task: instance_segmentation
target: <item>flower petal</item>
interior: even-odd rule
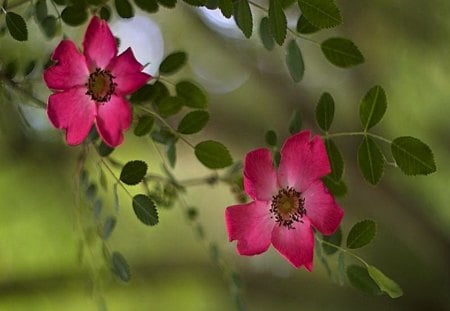
[[[340,208],[335,201],[334,197],[329,193],[322,181],[318,180],[311,185],[303,194],[305,201],[306,216],[311,220],[313,226],[323,234],[326,235],[331,235],[336,231],[343,217],[344,213],[343,209]]]
[[[277,179],[275,170],[273,164],[271,152],[265,148],[261,148],[250,152],[246,156],[244,166],[244,187],[247,194],[255,200],[267,201],[271,200],[272,196],[277,192]]]
[[[312,271],[313,265],[314,235],[309,219],[306,217],[302,218],[303,223],[299,222],[293,223],[294,229],[290,229],[284,226],[275,226],[275,227],[272,233],[272,243],[279,253],[295,267],[300,268],[303,264],[307,270]]]
[[[118,56],[112,59],[111,63],[108,65],[107,69],[111,71],[112,75],[115,77],[114,81],[117,85],[115,90],[118,95],[126,95],[131,93],[135,91],[144,85],[148,81],[153,77],[147,74],[142,72],[143,66],[137,61],[132,52],[131,48],[129,48]]]
[[[52,124],[57,128],[66,130],[66,140],[69,145],[78,145],[86,138],[94,122],[96,111],[95,103],[86,94],[86,87],[75,87],[65,91],[53,94],[48,98],[47,114]]]
[[[269,207],[266,202],[254,201],[247,204],[229,206],[225,212],[225,217],[228,235],[230,241],[237,240],[237,250],[240,255],[254,255],[262,253],[266,251],[270,245],[271,237],[271,233],[275,223],[270,217]]]
[[[74,43],[69,40],[63,40],[56,48],[52,55],[51,59],[57,62],[44,71],[44,79],[48,87],[54,90],[67,90],[75,86],[80,86],[85,84],[88,80],[89,74],[84,55],[78,51]]]
[[[91,20],[85,34],[83,44],[84,52],[89,68],[91,71],[97,68],[105,69],[109,63],[117,54],[117,45],[114,37],[106,21],[105,21],[95,16]]]
[[[331,171],[329,162],[325,146],[320,136],[315,136],[310,140],[310,131],[303,131],[288,138],[281,149],[281,159],[278,171],[278,181],[281,187],[292,187],[301,192],[307,189],[310,184],[316,180],[330,173]]]
[[[107,145],[114,147],[118,146],[123,140],[123,131],[129,128],[131,121],[131,108],[128,102],[123,98],[112,94],[110,101],[103,103],[98,103],[96,123],[97,129],[99,134]]]

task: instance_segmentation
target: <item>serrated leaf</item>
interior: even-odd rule
[[[287,32],[287,20],[281,4],[279,0],[269,0],[269,5],[268,16],[270,27],[271,32],[276,42],[281,46],[284,42]]]
[[[197,158],[202,164],[211,169],[217,169],[224,168],[233,164],[233,161],[229,152],[227,148],[222,144],[218,142],[212,140],[208,140],[200,143],[195,146],[195,154]]]
[[[375,236],[376,232],[376,223],[372,220],[363,220],[363,221],[356,223],[351,229],[348,235],[347,240],[347,248],[353,249],[360,248],[368,244],[372,241]]]
[[[340,226],[335,233],[333,235],[329,236],[323,236],[323,240],[330,243],[335,245],[340,246],[342,242],[342,232]],[[326,244],[322,244],[322,247],[324,251],[327,255],[331,255],[337,252],[339,250],[336,248]]]
[[[387,293],[391,298],[397,298],[403,295],[403,292],[401,288],[398,284],[388,277],[374,266],[368,265],[367,269],[368,273],[373,280],[383,292]]]
[[[275,131],[271,130],[270,130],[266,132],[265,137],[266,144],[269,146],[273,146],[272,147],[277,145],[277,135]]]
[[[356,265],[351,265],[347,267],[347,276],[349,280],[351,285],[360,290],[368,294],[373,295],[381,295],[382,293],[377,285],[370,276],[366,268]]]
[[[233,15],[233,1],[231,0],[219,0],[218,3],[219,8],[221,11],[224,17],[229,18]]]
[[[141,9],[149,13],[153,13],[157,12],[159,8],[158,4],[156,0],[134,0],[135,4]]]
[[[391,152],[397,164],[404,174],[409,175],[427,175],[436,171],[436,166],[432,150],[423,142],[416,138],[408,136],[395,138],[391,145]]]
[[[325,144],[330,164],[332,171],[328,176],[332,178],[333,180],[338,181],[341,179],[343,173],[344,167],[344,162],[341,153],[338,148],[331,139],[325,139]]]
[[[108,216],[105,220],[103,226],[102,235],[102,239],[107,240],[108,240],[115,228],[117,221],[116,217],[112,216]]]
[[[41,26],[47,38],[51,39],[55,36],[58,29],[58,21],[56,17],[52,15],[49,15],[41,21]]]
[[[174,8],[176,6],[177,0],[157,0],[158,3],[163,6],[167,8]]]
[[[6,25],[8,30],[10,34],[15,40],[20,41],[26,41],[28,38],[28,31],[26,23],[22,16],[16,13],[12,12],[7,12],[5,16]]]
[[[289,123],[289,130],[290,134],[294,134],[299,132],[301,130],[302,124],[302,119],[301,114],[299,110],[296,110],[294,111]]]
[[[204,128],[209,120],[209,113],[206,111],[199,110],[197,111],[193,111],[188,113],[180,122],[178,126],[177,131],[182,134],[193,134],[198,132]]]
[[[62,19],[67,25],[72,26],[78,26],[82,24],[87,20],[88,16],[88,14],[85,6],[79,5],[71,5],[64,8],[64,9],[61,13],[61,17]]]
[[[135,213],[139,220],[146,225],[153,226],[159,223],[158,213],[154,203],[152,199],[147,196],[142,194],[139,194],[135,196],[134,195],[132,204]]]
[[[324,92],[320,98],[315,110],[316,120],[319,127],[326,132],[330,129],[334,116],[334,108],[335,104],[333,98],[330,93]]]
[[[316,32],[320,30],[321,29],[317,27],[312,24],[306,19],[304,15],[301,15],[298,20],[296,27],[297,32],[301,33],[302,34],[311,34]]]
[[[154,117],[150,115],[147,115],[140,117],[136,126],[134,130],[134,134],[139,137],[144,136],[150,133],[153,127],[154,123]]]
[[[130,18],[134,16],[134,11],[133,7],[129,1],[127,0],[114,0],[116,10],[119,16],[123,18]]]
[[[184,102],[184,100],[179,97],[175,96],[167,96],[159,101],[156,105],[157,109],[159,113],[162,117],[167,117],[175,114],[179,112],[183,106]]]
[[[326,176],[322,178],[322,180],[331,194],[336,197],[341,197],[346,195],[347,191],[347,187],[343,180],[337,181],[336,181],[332,178],[328,176]]]
[[[115,250],[112,254],[111,258],[112,270],[117,277],[122,281],[125,282],[129,282],[131,278],[131,276],[128,263],[122,254],[116,251]]]
[[[366,180],[373,185],[376,185],[380,180],[383,174],[385,161],[382,153],[380,149],[374,140],[369,136],[365,136],[363,140],[358,149],[357,158],[358,165],[361,172]]]
[[[259,30],[259,34],[262,42],[265,48],[270,51],[274,49],[275,44],[274,39],[271,32],[270,27],[269,21],[268,17],[263,17],[261,20]]]
[[[177,96],[185,100],[184,104],[188,107],[202,109],[207,108],[208,104],[207,96],[203,90],[197,85],[192,82],[184,80],[186,81],[181,81],[176,84],[176,90]]]
[[[239,1],[235,2],[236,7],[236,11],[234,15],[236,22],[237,26],[241,29],[243,33],[246,38],[250,38],[252,34],[253,28],[253,22],[252,13],[249,4],[247,0],[237,0]]]
[[[380,122],[385,113],[387,107],[387,103],[385,91],[382,87],[377,85],[371,88],[365,95],[361,102],[359,112],[361,123],[365,131],[369,129],[375,125]]]
[[[302,13],[307,19],[310,23],[317,27],[321,29],[326,28],[331,28],[340,25],[342,22],[342,18],[340,12],[338,8],[333,0],[298,0],[298,4],[300,9]]]
[[[330,38],[321,43],[321,49],[328,61],[336,66],[340,67],[345,68],[353,66],[360,64],[364,62],[364,57],[359,50],[355,44],[350,40],[343,38],[336,37],[338,38]]]
[[[122,169],[120,176],[120,180],[126,184],[129,185],[136,185],[141,182],[147,173],[148,166],[147,165],[144,161],[138,160],[133,160],[135,161],[130,161],[126,163]]]
[[[170,74],[174,73],[180,69],[186,64],[187,58],[187,54],[184,52],[175,52],[170,54],[162,61],[162,62],[159,68],[160,73],[163,74]]]
[[[299,48],[295,39],[293,39],[288,43],[287,47],[286,64],[288,68],[290,74],[294,82],[300,82],[302,79],[304,74],[305,68],[303,59],[300,48]]]

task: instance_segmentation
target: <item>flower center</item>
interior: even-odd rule
[[[92,99],[98,102],[106,102],[110,100],[111,96],[114,92],[117,85],[114,81],[114,77],[109,71],[105,70],[101,70],[100,68],[96,68],[95,72],[91,73],[88,81],[86,85],[88,89],[85,95],[90,95]]]
[[[278,194],[274,195],[272,199],[271,207],[270,212],[274,215],[270,217],[275,219],[279,226],[283,225],[289,229],[295,229],[294,225],[293,227],[294,222],[299,222],[303,223],[302,217],[306,215],[306,211],[304,207],[304,198],[301,197],[301,193],[296,191],[293,187],[288,187],[279,190]]]

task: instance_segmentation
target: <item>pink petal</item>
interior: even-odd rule
[[[237,249],[239,254],[251,256],[265,252],[270,245],[271,237],[271,233],[275,222],[270,217],[269,206],[267,202],[255,201],[247,204],[230,206],[225,210],[225,217],[228,235],[230,241],[237,240]]]
[[[47,114],[52,124],[57,128],[66,130],[66,140],[69,145],[77,145],[83,142],[90,130],[93,124],[96,112],[95,103],[91,101],[90,97],[86,95],[86,87],[75,87],[65,91],[53,94],[48,98]]]
[[[343,217],[344,211],[337,204],[333,196],[329,193],[327,188],[324,185],[322,181],[318,180],[309,186],[309,187],[303,194],[305,201],[306,216],[311,220],[313,226],[323,234],[326,235],[331,235],[336,231]]]
[[[102,20],[95,16],[93,16],[86,31],[83,43],[84,53],[90,70],[92,71],[96,68],[100,68],[102,69],[106,68],[109,63],[117,54],[117,46],[116,41],[106,21]]]
[[[293,187],[297,190],[302,192],[307,189],[310,184],[316,180],[330,173],[331,171],[329,162],[325,146],[322,140],[319,136],[315,136],[310,140],[310,131],[303,131],[288,138],[281,149],[281,159],[278,171],[278,181],[281,187]]]
[[[310,224],[310,220],[306,217],[302,218],[303,223],[299,222],[293,223],[294,229],[289,229],[284,226],[275,226],[272,235],[272,243],[279,253],[295,267],[300,268],[303,264],[307,270],[312,271],[313,265],[314,235]]]
[[[118,146],[123,140],[123,131],[129,128],[131,121],[131,108],[128,102],[123,98],[112,94],[110,101],[103,103],[98,103],[96,123],[98,132],[106,144],[112,147]]]
[[[89,74],[84,55],[79,52],[73,42],[68,40],[62,40],[55,50],[51,58],[51,59],[57,62],[44,71],[44,79],[48,87],[55,90],[67,90],[75,86],[80,86],[85,84],[88,80]]]
[[[118,56],[112,59],[111,63],[108,65],[107,69],[111,71],[112,75],[115,77],[114,81],[117,85],[115,90],[118,95],[126,95],[131,93],[135,91],[141,87],[149,81],[152,77],[145,73],[141,72],[143,67],[135,58],[131,49],[129,48]]]
[[[267,201],[271,200],[272,196],[277,192],[277,179],[275,170],[273,166],[271,153],[266,147],[249,152],[246,156],[244,166],[244,187],[247,194],[255,200]]]

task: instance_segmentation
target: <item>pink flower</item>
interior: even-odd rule
[[[268,149],[262,148],[249,152],[246,157],[244,167],[244,187],[246,192],[254,201],[247,204],[230,206],[226,209],[225,215],[228,235],[230,241],[237,240],[237,250],[239,254],[251,256],[265,252],[272,243],[278,252],[294,266],[298,268],[304,265],[310,272],[313,267],[314,233],[313,228],[325,235],[332,235],[337,229],[343,216],[343,211],[337,204],[332,196],[324,185],[320,178],[330,173],[331,169],[324,144],[319,136],[314,136],[311,140],[309,131],[303,131],[286,139],[281,151],[281,158],[278,171],[274,169],[271,153]]]
[[[79,52],[74,43],[69,40],[64,40],[56,47],[51,59],[57,63],[44,71],[44,79],[48,87],[55,91],[48,99],[47,112],[49,118],[54,127],[66,130],[66,140],[69,145],[77,145],[83,142],[94,123],[100,136],[107,145],[114,147],[120,144],[123,140],[123,131],[129,128],[131,121],[131,108],[124,96],[135,91],[147,82],[151,76],[142,72],[143,67],[135,58],[130,48],[118,55],[117,44],[106,22],[94,16],[91,20],[85,34],[83,45],[83,53]]]

